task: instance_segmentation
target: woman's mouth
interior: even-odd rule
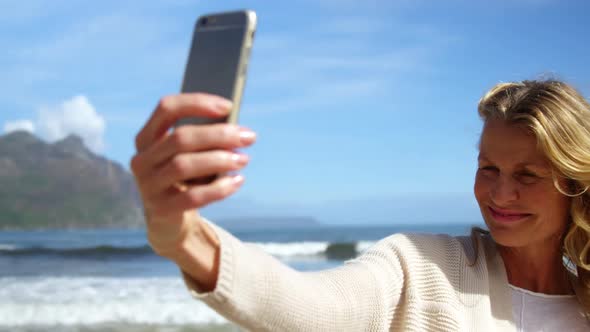
[[[495,209],[491,207],[488,207],[488,208],[493,219],[498,222],[505,223],[509,223],[519,221],[530,216],[531,216],[531,214],[525,213],[521,213],[513,211],[507,210]]]

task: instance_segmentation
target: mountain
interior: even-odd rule
[[[0,229],[70,228],[123,227],[134,227],[143,225],[143,217],[139,196],[132,175],[117,163],[97,155],[86,148],[79,136],[71,135],[52,144],[47,143],[26,131],[16,131],[0,137]]]

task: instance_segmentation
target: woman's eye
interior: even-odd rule
[[[540,177],[535,174],[526,172],[525,173],[521,173],[517,175],[518,180],[523,183],[527,184],[536,182],[539,178]]]
[[[521,173],[521,176],[526,177],[530,177],[534,178],[538,177],[538,176],[532,173]]]
[[[496,175],[500,172],[499,171],[496,167],[490,166],[484,166],[478,168],[478,171],[484,175],[489,176]]]

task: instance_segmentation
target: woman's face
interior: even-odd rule
[[[489,120],[485,123],[481,138],[474,192],[483,217],[495,241],[502,246],[513,247],[521,247],[542,243],[550,238],[557,239],[565,232],[569,217],[570,198],[560,193],[554,186],[552,176],[550,163],[537,148],[536,138],[522,128],[507,124],[501,120]]]

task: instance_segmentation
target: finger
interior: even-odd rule
[[[170,161],[165,164],[155,173],[156,175],[151,177],[151,183],[143,188],[147,195],[156,194],[163,191],[176,184],[187,180],[239,170],[246,166],[249,160],[248,155],[222,150],[209,151],[197,153],[187,153],[174,156]]]
[[[216,149],[232,150],[252,145],[256,138],[256,134],[252,131],[246,128],[230,124],[215,124],[217,125],[195,126],[184,126],[176,129],[160,142],[153,145],[153,152],[149,149],[153,156],[149,161],[155,166],[159,165],[177,154]]]
[[[249,129],[231,124],[212,124],[214,125],[183,126],[176,129],[166,137],[153,144],[145,151],[134,156],[131,160],[130,167],[134,174],[138,176],[151,172],[153,168],[158,167],[176,154],[206,150],[219,149],[232,150],[248,146],[254,143],[256,139],[256,134]]]
[[[214,95],[201,93],[190,93],[163,97],[160,101],[149,119],[136,137],[136,147],[137,151],[143,151],[157,140],[162,137],[175,122],[184,117],[196,116],[200,116],[213,118],[226,116],[231,108],[232,104],[229,100]]]
[[[156,205],[152,205],[151,210],[152,215],[157,216],[166,216],[172,214],[178,214],[179,211],[184,211],[201,208],[210,203],[226,198],[238,190],[244,182],[244,178],[242,175],[222,176],[210,184],[205,186],[193,186],[184,191],[177,191],[172,194],[168,194],[161,198]]]

